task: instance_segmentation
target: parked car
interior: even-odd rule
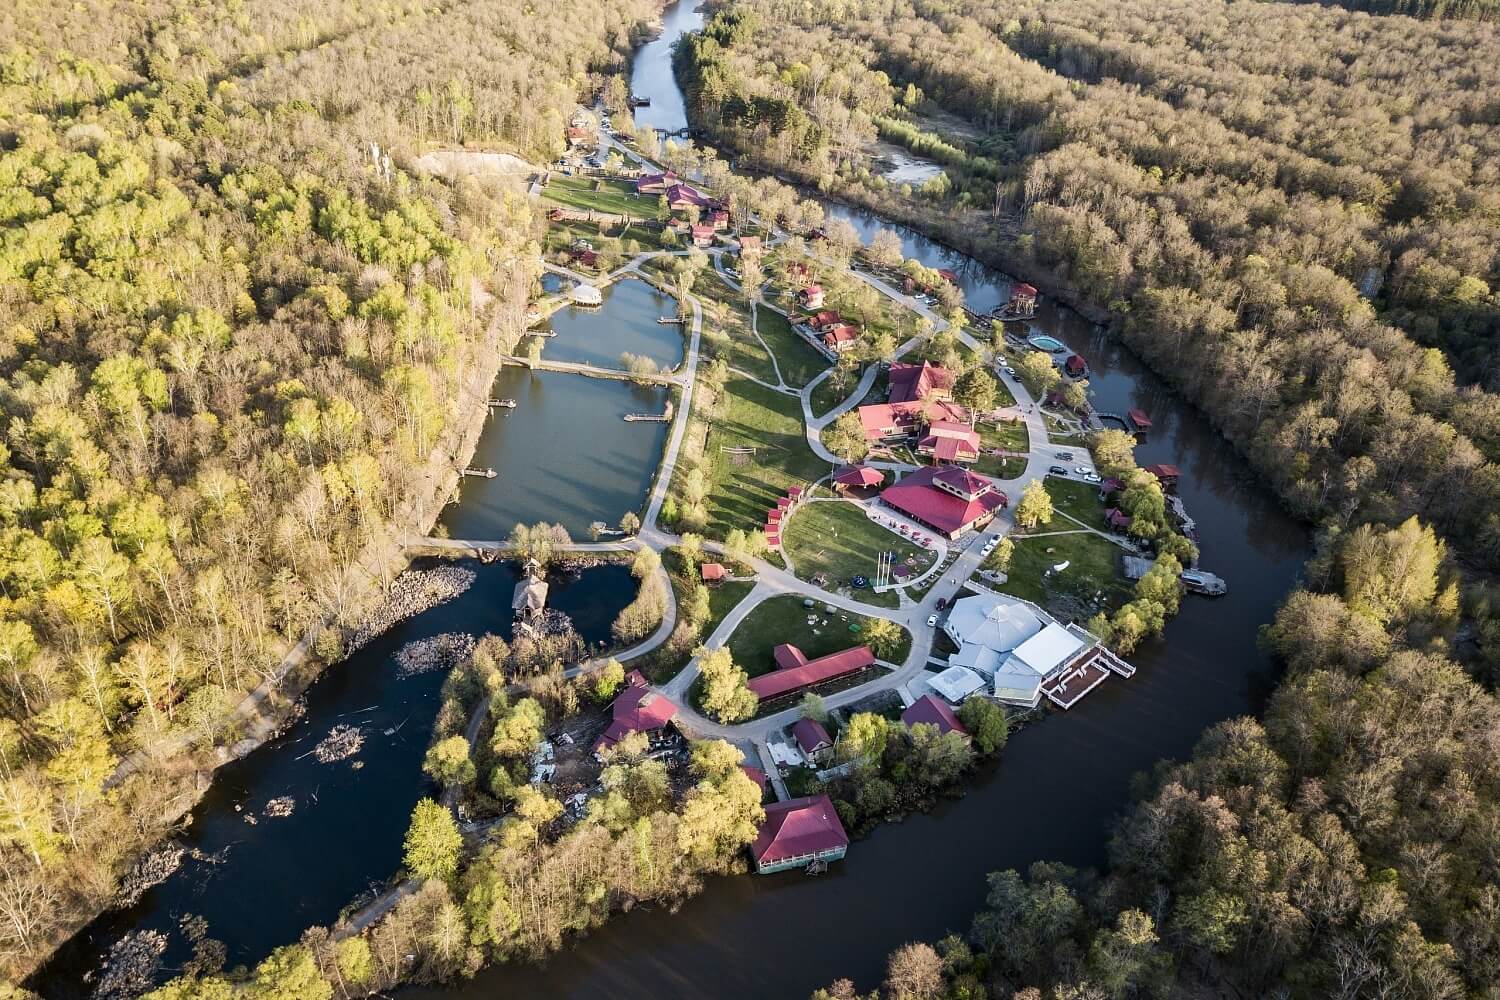
[[[1067,451],[1060,451],[1055,454],[1057,458],[1062,461],[1070,461],[1074,460],[1074,453]]]
[[[935,628],[938,624],[938,615],[935,614],[930,616],[927,621],[927,626]]]
[[[1078,466],[1073,470],[1078,476],[1083,477],[1093,474],[1093,470],[1084,466]]]
[[[1065,467],[1057,465],[1049,466],[1048,472],[1050,475],[1063,476],[1069,475],[1069,470]]]
[[[1097,473],[1089,472],[1083,478],[1088,482],[1092,484],[1098,484],[1102,482],[1101,478]]]
[[[1013,366],[1007,364],[1003,366],[1003,371],[1008,375],[1013,376],[1017,375],[1016,370]]]
[[[940,598],[937,602],[936,606],[939,611],[946,609],[948,603],[947,598]]]

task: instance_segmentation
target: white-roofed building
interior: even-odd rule
[[[1054,622],[1047,625],[1012,651],[993,678],[995,698],[1003,701],[1035,707],[1040,701],[1044,682],[1058,672],[1079,654],[1095,645],[1076,632]]]
[[[951,665],[966,667],[988,680],[993,678],[1001,668],[1010,652],[1041,631],[1050,619],[1028,602],[1000,595],[982,594],[958,599],[951,610],[944,626],[947,635],[960,649],[948,659]]]
[[[938,694],[951,703],[958,704],[974,692],[982,690],[987,686],[985,679],[973,671],[962,666],[951,666],[945,670],[927,678],[928,685]]]

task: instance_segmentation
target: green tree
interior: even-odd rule
[[[857,410],[851,410],[837,417],[832,425],[824,430],[824,445],[833,453],[846,462],[852,463],[861,461],[869,454],[870,446]]]
[[[999,390],[997,381],[983,367],[975,367],[960,377],[954,386],[954,399],[973,413],[988,413],[994,409],[999,398]]]
[[[593,697],[600,703],[605,703],[613,699],[625,681],[626,672],[622,664],[614,658],[610,658],[601,668],[592,675],[591,684]]]
[[[872,618],[864,625],[863,639],[878,656],[884,659],[889,659],[898,653],[906,637],[904,629],[894,621],[882,618]]]
[[[1005,711],[1000,705],[986,698],[970,696],[959,708],[958,717],[969,731],[974,747],[981,755],[990,756],[1004,747],[1008,739],[1008,722]]]
[[[333,994],[333,986],[322,977],[313,954],[302,944],[280,947],[257,965],[242,994],[248,1000],[330,1000]]]
[[[1023,356],[1017,367],[1017,373],[1034,396],[1041,397],[1057,386],[1061,380],[1061,376],[1048,354],[1038,351],[1032,351]]]
[[[431,746],[424,757],[423,770],[442,786],[456,785],[466,787],[472,784],[476,777],[476,768],[470,756],[470,747],[467,739],[462,735],[454,735]]]
[[[699,662],[699,671],[702,684],[702,705],[705,711],[722,723],[735,723],[751,717],[755,712],[758,700],[748,687],[748,674],[734,663],[728,646],[709,651],[700,646],[695,653]]]
[[[1052,519],[1054,511],[1051,497],[1041,480],[1035,479],[1027,484],[1016,507],[1014,517],[1017,525],[1029,530],[1041,525],[1047,525]]]
[[[404,843],[404,864],[415,878],[450,881],[457,873],[462,845],[462,836],[450,811],[435,801],[424,798],[416,804]]]

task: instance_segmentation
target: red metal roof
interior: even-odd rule
[[[778,670],[750,679],[748,688],[763,700],[793,692],[849,674],[873,665],[876,659],[868,646],[861,645],[810,661],[802,665]]]
[[[960,532],[994,511],[1007,505],[1009,500],[1002,491],[993,488],[972,500],[966,500],[936,487],[932,483],[941,470],[934,467],[927,467],[911,473],[882,492],[881,499],[889,505],[940,531],[951,535]]]
[[[833,746],[833,742],[825,727],[813,719],[802,718],[791,727],[791,732],[800,750],[808,756]]]
[[[993,486],[990,481],[966,469],[955,467],[949,467],[943,469],[933,476],[933,482],[941,483],[958,490],[969,496],[977,496]]]
[[[1177,466],[1169,464],[1152,464],[1144,467],[1144,470],[1163,480],[1176,479],[1180,477],[1180,472]]]
[[[740,768],[751,780],[755,782],[763,794],[768,784],[768,777],[766,773],[763,769],[747,764],[741,764]]]
[[[725,567],[721,564],[714,562],[701,564],[701,578],[705,581],[715,581],[722,580],[727,574]]]
[[[847,847],[849,840],[829,797],[824,794],[776,803],[765,807],[765,819],[751,850],[758,863],[764,865],[794,858],[812,855]]]
[[[1153,423],[1143,410],[1137,408],[1133,408],[1127,411],[1128,418],[1136,425],[1140,427],[1150,427]]]
[[[889,397],[891,404],[926,399],[932,392],[950,390],[954,381],[953,375],[944,368],[924,361],[919,364],[903,363],[893,363],[888,373]]]
[[[1071,374],[1079,373],[1086,370],[1086,362],[1080,355],[1074,354],[1069,356],[1065,363],[1066,370]]]
[[[950,269],[940,268],[936,272],[949,283],[957,285],[958,281],[958,277],[956,273]]]
[[[823,335],[834,343],[855,341],[859,335],[856,328],[848,324],[838,323],[829,326]]]
[[[802,487],[798,486],[791,486],[786,490],[788,497],[794,499],[800,497],[804,491]]]
[[[823,310],[811,317],[810,324],[814,329],[821,330],[826,327],[839,323],[841,319],[840,313],[835,310]]]
[[[931,695],[926,695],[916,701],[903,712],[901,718],[904,725],[910,727],[920,724],[929,724],[937,726],[941,734],[953,731],[968,735],[968,731],[947,703]]]
[[[1012,299],[1019,297],[1028,297],[1035,298],[1037,294],[1037,289],[1033,286],[1027,283],[1016,283],[1011,288],[1011,295]]]
[[[804,665],[809,661],[797,646],[789,643],[782,643],[773,648],[773,659],[778,669],[787,669]]]
[[[878,485],[884,481],[884,472],[866,465],[852,465],[839,470],[834,477],[834,482],[842,485],[856,487],[868,487]]]
[[[678,707],[671,700],[647,687],[631,684],[621,691],[611,706],[613,720],[595,744],[594,750],[613,746],[632,733],[657,731],[662,728],[678,714]]]

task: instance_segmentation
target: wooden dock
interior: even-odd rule
[[[488,408],[499,408],[512,409],[517,406],[517,400],[509,398],[489,398],[486,404]]]
[[[497,474],[495,470],[491,468],[483,468],[467,467],[463,469],[461,474],[466,477],[472,477],[490,479],[496,478]]]
[[[630,413],[625,415],[623,419],[627,422],[669,422],[673,419],[674,409],[672,402],[668,401],[662,414],[645,413]]]

